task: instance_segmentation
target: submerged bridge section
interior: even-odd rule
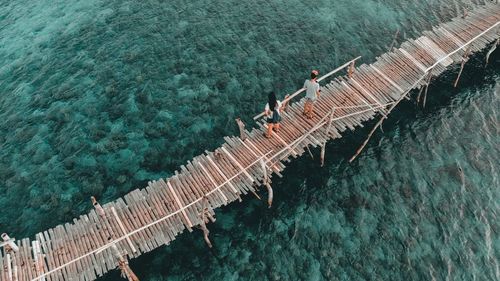
[[[264,186],[269,192],[269,206],[272,202],[271,178],[273,174],[280,176],[285,167],[285,163],[305,153],[310,147],[321,146],[323,156],[326,142],[332,139],[341,138],[341,133],[348,129],[352,130],[379,115],[384,119],[399,102],[408,97],[412,89],[421,88],[418,99],[425,102],[426,88],[432,77],[440,74],[449,66],[455,63],[465,63],[469,54],[483,49],[492,42],[499,43],[500,21],[500,5],[491,4],[479,8],[449,22],[435,27],[417,39],[405,41],[401,47],[379,57],[375,63],[354,68],[354,60],[328,74],[329,75],[348,67],[348,75],[339,77],[322,87],[322,94],[315,106],[315,117],[307,120],[302,114],[304,99],[289,105],[283,115],[281,131],[268,140],[263,135],[266,125],[262,119],[257,118],[259,127],[249,132],[240,126],[242,137],[226,137],[224,144],[213,152],[208,152],[195,158],[184,165],[170,178],[150,182],[146,188],[135,190],[115,201],[101,205],[93,199],[95,209],[73,221],[39,233],[33,238],[14,240],[3,234],[4,243],[0,255],[0,281],[69,280],[94,280],[111,270],[120,269],[124,277],[130,280],[137,280],[127,261],[173,241],[179,233],[197,227],[202,228],[206,241],[210,245],[206,224],[214,220],[214,209],[240,199],[249,192],[257,196],[257,186]],[[300,94],[301,90],[286,99],[289,101]]]

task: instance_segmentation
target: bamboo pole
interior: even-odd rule
[[[120,252],[116,244],[117,243],[113,243],[111,247],[116,258],[117,258],[118,262],[118,266],[121,272],[121,276],[129,281],[139,281],[139,279],[131,269],[127,260],[123,256]]]
[[[264,160],[262,159],[260,159],[260,164],[263,171],[263,182],[265,185],[268,181],[268,176],[266,164]]]
[[[331,111],[327,127],[325,133],[327,137],[327,139],[330,133],[331,127],[333,120],[333,118],[336,108],[333,108]],[[320,157],[321,167],[325,166],[324,165],[325,154],[326,144],[326,139],[323,143],[321,150]]]
[[[471,49],[470,44],[469,46],[466,50],[463,56],[462,55],[462,60],[460,70],[458,75],[455,81],[454,85],[455,89],[457,86],[465,65],[465,64],[469,59],[469,57]]]
[[[108,240],[111,240],[115,238],[115,234],[110,224],[109,225],[108,217],[104,209],[96,199],[94,196],[91,196],[91,200],[92,204],[93,205],[103,224],[103,229],[107,232],[108,236]]]
[[[325,141],[322,146],[321,148],[320,159],[321,163],[321,167],[325,166],[324,165],[325,152],[326,146],[326,141]]]
[[[273,190],[271,186],[267,181],[265,185],[268,191],[268,208],[271,208],[272,207],[273,199]]]
[[[488,52],[486,56],[486,64],[487,66],[489,62],[489,58],[491,54],[495,51],[498,45],[500,45],[500,38],[498,38],[495,43],[494,43],[492,47]]]
[[[260,163],[263,171],[263,183],[266,187],[268,191],[268,208],[271,208],[273,199],[273,192],[272,188],[270,184],[269,175],[268,173],[266,164],[264,160],[262,159],[261,159]]]
[[[355,71],[355,61],[352,61],[349,66],[348,71],[348,78],[352,78]]]
[[[6,256],[7,269],[7,273],[8,281],[13,281],[13,274],[12,270],[11,257],[10,253],[7,253]]]
[[[247,135],[245,131],[245,125],[241,119],[240,118],[236,118],[235,120],[238,126],[240,134],[240,138],[243,140],[245,140],[247,137]]]
[[[19,248],[15,242],[15,238],[10,238],[10,236],[6,233],[0,234],[3,241],[0,245],[1,246],[3,246],[5,250],[5,252],[18,252],[19,250]]]
[[[309,154],[312,160],[313,159],[314,161],[314,157],[309,147],[309,145],[307,145],[306,148],[307,149]]]
[[[209,248],[212,248],[212,244],[208,236],[210,232],[206,226],[207,221],[208,205],[208,199],[205,195],[202,201],[202,209],[200,214],[201,220],[200,227],[203,232],[205,242],[206,242]]]
[[[114,207],[111,207],[111,210],[116,220],[117,221],[120,228],[123,233],[123,235],[127,235],[127,232],[125,228]],[[130,247],[135,254],[137,251],[132,242],[129,236],[126,236],[126,239]]]
[[[400,31],[399,27],[393,37],[393,40],[390,46],[388,51],[392,51],[393,48],[397,41],[398,36],[400,32]]]
[[[101,205],[98,202],[94,196],[91,196],[91,200],[92,204],[94,207],[97,213],[101,218],[105,218],[106,216],[105,212]]]
[[[43,265],[44,261],[44,257],[41,251],[40,244],[38,240],[34,240],[33,242],[32,240],[32,245],[33,257],[35,266],[35,270],[37,275],[42,275],[44,271],[44,267]],[[44,278],[40,280],[43,281],[45,281],[45,278]]]
[[[381,118],[370,132],[368,135],[367,139],[365,140],[361,146],[351,158],[349,162],[355,161],[354,160],[361,152],[367,144],[378,127],[380,127],[385,119],[387,119],[386,115],[381,117]],[[428,75],[424,75],[416,82],[403,94],[401,96],[396,102],[392,104],[392,105],[387,112],[387,115],[404,99],[406,95],[408,95],[411,90],[426,77]],[[428,73],[432,73],[432,69],[431,68],[428,72]]]

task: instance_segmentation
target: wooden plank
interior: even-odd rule
[[[16,270],[16,274],[14,276],[17,274],[17,278],[21,278],[25,277],[31,280],[33,277],[32,266],[33,264],[29,258],[30,257],[29,238],[26,238],[16,241],[19,245],[19,251],[14,255],[12,257],[13,262],[15,262]]]
[[[228,150],[223,147],[221,147],[221,150],[236,164],[247,177],[248,177],[251,182],[255,181],[254,180],[249,174],[240,164]]]
[[[151,202],[149,198],[145,196],[142,190],[136,190],[136,192],[132,192],[131,195],[134,196],[139,208],[142,212],[142,215],[144,219],[144,225],[148,225],[153,222],[161,218],[156,214],[151,206]],[[165,243],[166,242],[159,224],[154,224],[148,228],[152,234],[151,240],[154,248],[150,249],[152,250]]]
[[[73,219],[73,225],[75,228],[76,233],[79,233],[81,243],[77,243],[82,247],[84,254],[91,252],[94,248],[92,242],[93,239],[91,238],[89,230],[85,226],[85,221],[83,218],[79,220]],[[96,269],[97,262],[95,255],[90,255],[87,264],[88,268],[87,273],[90,279],[93,280],[97,278],[98,273]]]
[[[215,180],[203,165],[202,163],[198,161],[197,164],[201,169],[206,176],[212,183],[215,186],[213,187],[218,189],[217,193],[218,192],[223,198],[226,204],[228,203],[228,199],[220,189],[219,186]],[[238,193],[236,190],[235,193]],[[207,158],[208,160],[208,157]],[[233,187],[234,189],[234,186]]]
[[[416,59],[404,49],[402,48],[401,48],[398,50],[402,53],[409,59],[421,70],[425,73],[427,68],[423,65]]]
[[[75,229],[74,225],[66,224],[65,223],[65,228],[69,239],[70,247],[74,250],[74,254],[73,258],[78,258],[84,255],[84,253],[81,248],[81,244],[79,240],[78,234],[73,230]],[[88,260],[87,258],[83,258],[76,261],[78,275],[80,280],[90,279],[87,274],[87,268],[89,268]]]
[[[193,195],[190,187],[185,183],[184,184],[182,176],[176,171],[174,176],[170,178],[169,182],[171,186],[175,191],[175,193],[180,203],[183,207],[181,208],[183,212],[187,216],[190,221],[191,227],[196,225],[197,216],[194,210],[190,208],[183,208],[198,199]]]
[[[265,153],[264,153],[253,144],[250,138],[248,138],[244,141],[240,139],[239,140],[249,151],[254,152],[257,157],[263,157],[263,158],[267,164],[266,165],[272,169],[274,173],[281,177],[282,177],[279,167],[277,167],[274,165],[270,165],[268,159],[265,155]],[[254,151],[255,149],[256,153]]]
[[[50,253],[50,251],[47,245],[46,244],[43,233],[39,233],[37,234],[36,235],[36,239],[40,244],[42,248],[42,252],[44,253],[44,270],[48,272],[51,268],[55,268],[52,262],[52,257]],[[49,275],[45,278],[49,281],[55,280],[55,278],[53,278],[53,275]],[[44,280],[40,280],[38,281],[42,281]]]
[[[53,229],[49,229],[47,232],[49,236],[48,235],[48,240],[50,240],[52,245],[52,251],[54,251],[55,258],[56,262],[56,264],[58,267],[64,264],[64,258],[63,256],[64,254],[60,244],[61,244],[58,237],[55,233],[55,228]],[[63,267],[59,272],[61,273],[63,281],[65,279],[69,279],[70,273],[68,268],[67,267]]]
[[[115,209],[117,212],[128,233],[140,228],[142,225],[139,219],[134,212],[135,208],[131,206],[126,204],[124,200],[120,198],[120,199],[115,202]],[[137,253],[142,252],[147,252],[150,247],[148,243],[149,239],[148,238],[149,233],[142,231],[134,234],[130,238],[136,248]]]
[[[241,193],[246,194],[249,189],[253,183],[252,181],[248,180],[247,175],[243,173],[239,166],[232,161],[230,157],[225,154],[222,150],[225,144],[223,146],[214,152],[214,160],[222,170],[224,170],[228,176],[228,177],[232,178],[232,182],[235,186]],[[205,167],[210,171],[213,170],[212,175],[219,175],[212,166],[207,164]],[[230,195],[234,194],[231,190],[230,194],[226,194],[231,201]],[[224,182],[224,180],[221,176],[221,181]],[[235,201],[238,197],[234,197]],[[207,155],[211,155],[208,152]],[[235,177],[233,178],[233,174]]]
[[[166,182],[166,183],[169,189],[170,193],[174,198],[178,208],[179,211],[180,209],[186,223],[186,227],[187,225],[189,230],[191,233],[193,225],[191,221],[184,210],[181,210],[183,207],[183,206],[176,192],[169,181]]]
[[[169,189],[167,183],[162,179],[161,179],[157,182],[163,187],[160,191],[159,194],[163,199],[164,202],[166,202],[167,207],[170,213],[174,213],[177,209],[177,204],[172,196],[170,192],[168,192]],[[176,221],[177,228],[176,232],[182,232],[185,228],[185,224],[183,220],[183,216],[182,213],[179,213],[173,217]]]
[[[93,210],[87,215],[83,216],[86,228],[89,232],[93,245],[93,249],[97,249],[104,245],[102,238],[96,228],[95,223],[93,219],[95,212]],[[93,255],[95,255],[95,268],[98,275],[98,276],[102,276],[106,271],[104,255],[97,253]]]
[[[100,230],[98,226],[98,216],[95,210],[91,210],[85,218],[87,223],[86,224],[91,234],[91,238],[95,244],[94,245],[94,249],[98,249],[107,244],[107,240],[105,236]],[[96,266],[100,268],[98,270],[100,276],[104,275],[108,271],[109,263],[108,258],[105,251],[102,251],[95,253],[96,261]]]
[[[196,163],[203,157],[199,156],[193,159],[193,162],[189,161],[187,167],[192,175],[193,179],[196,183],[198,185],[202,188],[204,195],[208,198],[208,203],[211,208],[216,208],[227,204],[227,198],[223,192],[220,189],[216,192],[210,192],[214,189],[210,187],[215,185],[207,178],[201,168]]]
[[[162,203],[154,187],[154,185],[151,185],[146,188],[146,190],[148,193],[152,200],[152,204],[154,204],[154,207],[158,213],[159,217],[163,218],[169,215],[168,211]],[[165,219],[161,224],[163,233],[164,233],[165,244],[167,245],[172,241],[175,239],[175,235],[174,231],[175,227],[172,223],[172,219]]]
[[[72,260],[78,257],[78,256],[74,251],[74,245],[71,244],[72,239],[68,237],[67,233],[63,225],[58,225],[58,227],[56,227],[58,235],[59,235],[62,242],[63,248],[64,246],[63,250],[65,254],[65,258],[64,263],[67,263]],[[72,279],[76,278],[77,275],[78,277],[78,267],[80,266],[79,261],[72,263],[68,266],[70,269],[71,273],[70,273],[72,277],[70,278]]]
[[[217,165],[213,160],[210,155],[207,155],[206,158],[208,161],[216,170],[224,180],[225,181],[227,181],[227,184],[236,195],[239,196],[240,193],[228,179],[224,173]]]

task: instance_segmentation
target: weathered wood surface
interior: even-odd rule
[[[401,47],[379,57],[374,64],[358,66],[352,77],[339,77],[322,87],[322,94],[315,107],[315,116],[310,120],[302,116],[303,100],[288,106],[288,110],[284,112],[281,131],[269,140],[262,135],[266,125],[263,120],[258,120],[259,128],[251,131],[244,131],[245,140],[235,137],[226,137],[225,142],[220,148],[196,157],[185,165],[170,178],[149,182],[146,188],[135,190],[117,200],[103,205],[73,221],[37,234],[34,241],[27,238],[16,241],[20,251],[8,252],[5,246],[0,253],[0,281],[67,280],[93,280],[120,265],[117,254],[130,259],[169,243],[186,228],[190,231],[207,219],[213,219],[216,208],[238,200],[249,192],[254,193],[256,186],[270,183],[269,177],[274,174],[280,176],[286,162],[303,154],[309,146],[322,146],[329,140],[341,137],[341,133],[348,129],[352,130],[379,114],[384,115],[411,90],[424,85],[429,72],[436,76],[443,72],[450,64],[462,62],[462,57],[466,51],[477,52],[498,39],[500,24],[500,5],[491,4],[472,11],[464,18],[458,17],[447,23],[441,24],[417,39],[404,42]]]

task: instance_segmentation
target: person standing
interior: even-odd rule
[[[304,114],[310,120],[313,116],[314,103],[315,103],[320,94],[320,87],[318,81],[317,83],[317,78],[319,74],[319,70],[313,70],[310,75],[311,79],[305,81],[304,86],[303,86],[306,90],[306,98],[303,115]]]
[[[268,96],[268,102],[265,107],[265,114],[267,118],[267,132],[263,134],[267,138],[271,138],[272,134],[272,131],[278,132],[280,128],[281,115],[281,111],[282,103],[278,101],[274,92],[270,92]]]

